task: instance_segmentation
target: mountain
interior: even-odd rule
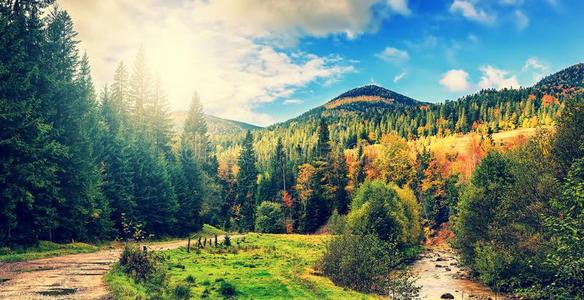
[[[573,65],[560,71],[550,75],[544,78],[534,85],[534,88],[548,94],[579,94],[584,92],[584,63],[578,63],[580,64]]]
[[[368,85],[352,89],[336,97],[325,104],[325,108],[332,109],[358,103],[375,104],[394,105],[398,104],[407,105],[419,105],[421,102],[390,90],[376,85]]]
[[[236,134],[242,132],[246,130],[253,130],[261,128],[261,127],[243,122],[220,118],[215,116],[209,115],[205,115],[206,120],[209,134],[212,135],[225,135]],[[171,117],[173,121],[176,132],[181,132],[183,128],[187,115],[187,111],[175,111],[171,113]]]
[[[417,107],[428,104],[376,85],[366,85],[361,87],[355,88],[341,94],[322,105],[312,109],[296,117],[281,123],[275,124],[267,128],[281,127],[285,127],[290,124],[312,120],[322,117],[326,118],[330,122],[350,116],[362,118],[372,116],[379,116],[391,111]]]

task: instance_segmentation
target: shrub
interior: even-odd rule
[[[402,244],[409,240],[407,231],[408,221],[405,214],[405,209],[403,204],[399,199],[396,194],[388,185],[381,181],[367,181],[360,187],[352,201],[351,206],[351,212],[347,218],[347,226],[350,233],[358,235],[366,235],[370,234],[375,235],[384,241]]]
[[[196,280],[194,277],[195,276],[189,275],[185,278],[185,280],[186,282],[192,284],[194,284]]]
[[[162,287],[166,282],[167,276],[164,261],[164,257],[152,252],[141,251],[139,247],[129,243],[124,249],[120,257],[119,264],[122,270],[137,281],[147,281],[153,284],[158,284]]]
[[[344,233],[346,225],[346,216],[345,216],[338,214],[337,210],[334,210],[327,224],[328,230],[330,234],[338,235]]]
[[[258,206],[256,216],[256,221],[255,225],[256,231],[266,233],[280,233],[284,232],[285,228],[284,223],[284,212],[282,207],[279,203],[267,202],[263,202]]]
[[[236,289],[234,285],[230,283],[225,281],[221,281],[218,291],[222,296],[229,298],[233,297],[237,294]]]
[[[173,293],[174,299],[190,299],[191,297],[191,291],[189,286],[181,284],[179,284],[174,288]]]
[[[227,247],[231,246],[231,238],[227,235],[225,235],[223,243],[223,245]]]
[[[332,280],[335,284],[363,292],[371,292],[383,290],[385,286],[387,275],[401,260],[399,253],[393,244],[383,241],[373,234],[365,235],[359,235],[343,234],[332,239],[327,245],[326,252],[321,262],[320,267],[323,273]]]

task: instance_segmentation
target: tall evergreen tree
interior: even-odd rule
[[[192,101],[187,116],[185,124],[184,131],[188,138],[187,143],[189,143],[196,161],[207,169],[209,146],[209,142],[207,132],[207,124],[199,96],[195,93],[192,98]]]
[[[148,125],[148,129],[151,133],[153,140],[154,148],[157,154],[161,154],[165,156],[165,158],[170,158],[172,154],[171,146],[173,131],[172,127],[173,127],[169,111],[169,104],[165,93],[162,88],[160,79],[157,78],[154,83],[153,90],[152,88],[151,102],[146,108],[146,113]]]
[[[238,160],[239,172],[237,175],[237,202],[240,206],[240,210],[239,231],[254,231],[255,213],[254,213],[256,204],[255,198],[255,194],[257,187],[257,180],[258,172],[256,168],[256,158],[253,146],[253,138],[251,132],[247,131],[242,145],[242,149]]]
[[[35,2],[8,1],[0,3],[0,79],[0,126],[3,130],[0,134],[0,152],[2,156],[0,163],[0,237],[0,245],[11,243],[33,243],[39,238],[52,239],[51,233],[57,225],[56,216],[56,203],[61,200],[56,179],[57,159],[63,155],[63,146],[52,138],[52,125],[42,116],[48,106],[41,101],[52,89],[52,81],[46,67],[43,25],[40,19],[41,10],[53,1]]]
[[[132,180],[132,171],[130,162],[132,153],[131,145],[127,138],[127,132],[120,125],[124,115],[120,102],[115,101],[106,86],[101,94],[101,113],[105,123],[105,128],[102,138],[102,142],[104,149],[101,159],[102,161],[103,191],[109,202],[112,212],[112,218],[116,236],[123,236],[125,230],[123,220],[136,221],[136,205],[134,195],[134,186]]]
[[[346,191],[346,187],[348,183],[348,169],[346,163],[344,154],[342,150],[337,150],[333,158],[331,170],[331,184],[334,189],[334,198],[333,209],[336,209],[339,214],[347,214],[349,206],[349,201],[348,196]]]
[[[100,188],[101,182],[97,167],[92,136],[98,125],[96,121],[96,106],[95,95],[89,74],[89,64],[86,57],[80,62],[76,45],[78,43],[71,18],[65,11],[61,11],[55,8],[48,16],[47,35],[47,48],[49,57],[58,58],[51,61],[47,68],[56,85],[53,90],[53,95],[47,98],[52,109],[48,116],[55,130],[56,138],[59,142],[67,147],[67,153],[65,158],[59,162],[59,182],[64,201],[58,206],[59,216],[59,226],[56,232],[58,240],[81,239],[87,240],[98,236],[95,234],[103,232],[98,227],[107,227],[107,224],[97,225],[109,219],[109,211],[105,204]]]

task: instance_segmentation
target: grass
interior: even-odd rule
[[[209,248],[187,253],[185,248],[163,251],[168,267],[169,289],[188,287],[193,298],[221,299],[235,297],[240,299],[371,299],[377,296],[359,293],[336,286],[327,278],[318,275],[313,268],[324,252],[325,243],[331,237],[322,235],[287,235],[249,234],[244,237],[233,239],[233,246],[226,248]],[[116,299],[134,299],[148,293],[147,289],[126,276],[117,269],[113,269],[106,277],[106,281],[111,287]]]
[[[212,236],[216,234],[217,235],[224,235],[226,232],[222,230],[211,225],[205,224],[204,224],[202,228],[197,234],[197,235],[202,236]]]
[[[70,254],[95,252],[103,247],[82,243],[78,243],[60,244],[47,241],[39,241],[38,245],[30,247],[13,249],[5,248],[0,249],[0,262],[15,262],[58,256]]]

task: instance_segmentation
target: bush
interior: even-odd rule
[[[167,276],[166,271],[166,267],[164,263],[164,257],[152,252],[143,251],[137,246],[129,243],[124,249],[120,257],[119,264],[122,270],[137,281],[147,281],[153,284],[158,284],[162,286],[166,283]]]
[[[357,235],[366,235],[370,234],[375,235],[384,241],[398,244],[402,244],[409,240],[407,229],[409,221],[406,217],[404,205],[399,199],[395,192],[384,182],[376,180],[363,183],[352,200],[351,207],[351,212],[347,218],[347,226],[350,233]]]
[[[282,233],[285,231],[284,216],[284,212],[281,205],[277,203],[265,201],[260,204],[257,208],[256,217],[255,227],[257,232],[268,233]]]
[[[326,252],[321,262],[320,267],[323,273],[332,280],[335,284],[353,289],[362,292],[379,292],[384,290],[387,280],[387,276],[390,272],[401,260],[399,253],[393,244],[382,241],[376,236],[372,234],[366,235],[358,235],[344,234],[334,238],[327,245]]]
[[[218,291],[222,296],[229,298],[233,297],[237,294],[236,289],[234,285],[230,283],[225,281],[221,281]]]
[[[174,299],[190,299],[191,297],[191,291],[189,286],[185,285],[179,284],[174,289],[173,293]]]
[[[338,214],[337,210],[334,210],[332,214],[327,223],[328,230],[330,234],[337,235],[343,234],[345,230],[346,224],[346,216]]]

